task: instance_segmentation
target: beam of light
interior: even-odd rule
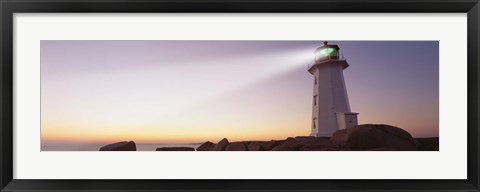
[[[186,100],[181,105],[177,105],[166,113],[160,114],[167,116],[177,114],[193,108],[229,95],[230,94],[264,82],[268,81],[288,72],[300,69],[304,69],[306,76],[310,77],[310,75],[307,71],[308,67],[313,61],[313,55],[311,49],[299,49],[267,54],[261,54],[254,56],[250,56],[247,61],[242,59],[239,61],[250,63],[252,64],[245,67],[244,71],[236,75],[227,74],[225,78],[218,78],[219,82],[209,82],[216,85],[214,89],[210,89],[203,94],[197,95],[193,98]],[[212,63],[210,61],[205,63],[199,63],[199,65],[207,66]],[[231,62],[231,60],[218,61],[220,64],[226,62]],[[217,86],[217,83],[221,83],[223,82],[225,86]],[[271,58],[275,58],[277,62],[271,62]],[[262,62],[268,59],[268,65]],[[231,81],[228,79],[238,79],[235,81]],[[213,71],[212,71],[211,75],[215,75]],[[210,87],[209,85],[205,85],[203,86]]]
[[[194,63],[179,63],[159,66],[151,65],[147,68],[119,69],[102,73],[97,73],[81,76],[75,76],[60,82],[55,82],[56,89],[51,85],[45,87],[44,93],[54,93],[45,98],[42,102],[61,104],[43,108],[42,137],[54,140],[65,139],[75,141],[85,140],[85,136],[94,140],[120,140],[133,135],[149,142],[157,141],[161,138],[168,141],[173,137],[177,140],[188,139],[197,141],[209,137],[212,133],[205,135],[182,131],[185,127],[192,126],[209,131],[208,127],[200,125],[189,125],[189,117],[182,118],[177,115],[213,100],[293,70],[304,69],[306,74],[307,65],[313,61],[313,54],[311,49],[298,49],[252,55],[206,60]],[[266,131],[260,136],[253,134],[249,134],[250,130],[232,131],[238,135],[254,139],[280,137]],[[60,123],[54,119],[62,119],[65,123]],[[222,134],[231,135],[228,130]],[[291,134],[287,130],[282,134]],[[83,88],[77,85],[86,85]],[[85,90],[96,90],[94,92]]]

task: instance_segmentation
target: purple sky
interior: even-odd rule
[[[259,139],[266,140],[309,134],[311,113],[312,76],[307,72],[307,65],[313,63],[313,50],[322,45],[322,41],[41,41],[42,102],[42,141],[59,142],[73,141],[82,142],[98,142],[124,140],[137,140],[143,142],[192,142],[217,139],[227,137],[237,140]],[[439,68],[439,43],[435,41],[330,41],[330,44],[338,44],[340,51],[350,64],[344,74],[352,111],[359,113],[359,123],[383,123],[400,127],[408,131],[415,137],[438,136]]]

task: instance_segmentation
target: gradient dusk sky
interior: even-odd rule
[[[284,139],[291,136],[309,135],[311,126],[311,111],[313,87],[313,76],[307,72],[307,65],[313,63],[315,49],[323,45],[322,41],[120,41],[87,41],[45,40],[41,43],[41,131],[42,143],[108,143],[133,139],[136,143],[182,143],[211,141],[216,142],[225,137],[231,141]],[[329,41],[340,46],[340,51],[350,64],[344,73],[351,110],[358,112],[359,124],[374,123],[388,124],[405,129],[415,137],[438,137],[439,130],[439,41]]]

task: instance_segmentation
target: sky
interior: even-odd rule
[[[310,134],[313,86],[313,76],[307,72],[308,65],[314,62],[314,50],[323,45],[322,41],[131,41],[124,40],[112,41],[94,41],[42,40],[41,46],[41,144],[90,143],[108,143],[133,140],[137,143],[192,143],[210,141],[216,142],[225,137],[232,141],[284,139],[291,136],[304,136]],[[337,44],[350,66],[343,71],[352,112],[358,112],[359,124],[375,123],[392,125],[404,129],[415,137],[437,137],[439,132],[439,41],[329,41],[329,44]]]

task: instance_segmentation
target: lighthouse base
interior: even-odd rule
[[[354,127],[358,125],[358,121],[357,117],[358,113],[348,112],[335,112],[335,115],[333,116],[334,120],[332,124],[330,124],[331,126],[326,125],[324,126],[320,126],[318,130],[312,129],[310,136],[321,137],[331,137],[336,131]]]

